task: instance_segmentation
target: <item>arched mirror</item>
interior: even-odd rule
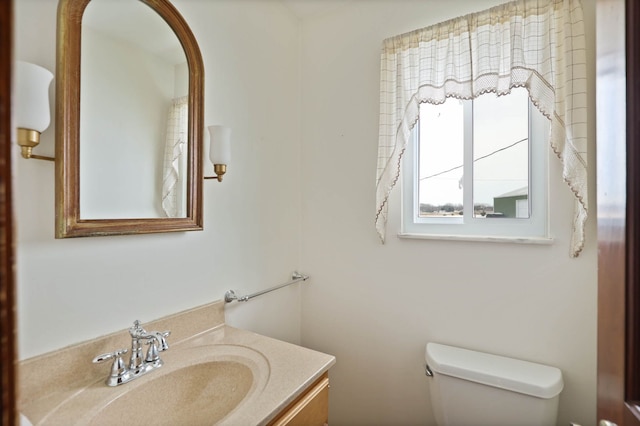
[[[196,230],[202,230],[202,193],[203,63],[195,38],[183,18],[168,0],[60,0],[58,8],[58,25],[56,87],[56,238]]]

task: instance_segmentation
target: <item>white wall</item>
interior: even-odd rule
[[[222,184],[212,180],[205,181],[204,198],[205,231],[195,232],[54,240],[54,176],[53,163],[14,158],[16,193],[19,356],[23,359],[129,326],[134,319],[146,321],[222,298],[225,291],[232,288],[240,292],[252,292],[288,280],[291,272],[299,267],[300,231],[300,146],[298,21],[278,2],[173,0],[174,4],[189,24],[199,43],[205,66],[205,125],[224,124],[233,129],[233,161]],[[55,72],[56,0],[17,0],[15,4],[15,58],[41,65]],[[229,306],[228,323],[294,342],[300,341],[300,290],[294,287],[245,305]],[[42,134],[42,144],[35,150],[43,154],[53,154],[55,126],[52,119],[52,126]],[[52,84],[51,103],[53,108],[56,93]],[[210,166],[204,171],[210,175],[214,173]]]
[[[337,425],[403,425],[432,423],[427,384],[423,371],[425,342],[436,341],[547,363],[563,369],[565,382],[559,424],[595,425],[596,311],[596,272],[595,219],[588,221],[587,246],[579,259],[568,258],[572,204],[570,192],[562,182],[557,160],[551,160],[552,246],[399,240],[393,236],[399,229],[399,191],[394,192],[386,246],[379,243],[373,226],[375,168],[377,151],[379,48],[384,38],[495,4],[501,0],[357,0],[335,3],[329,12],[303,21],[301,26],[279,2],[258,0],[173,0],[198,39],[205,63],[205,125],[224,124],[233,128],[233,162],[223,183],[205,182],[205,232],[57,240],[53,239],[54,203],[53,168],[49,163],[16,159],[18,234],[19,357],[24,358],[128,326],[134,318],[144,321],[221,298],[228,288],[251,292],[286,280],[290,271],[298,266],[313,279],[303,286],[284,289],[243,304],[227,305],[229,323],[335,354],[338,360],[331,373],[331,423]],[[55,2],[47,0],[17,0],[16,5],[16,58],[55,69]],[[584,0],[589,47],[594,47],[594,0]],[[53,126],[43,134],[39,153],[53,153]],[[591,125],[591,171],[595,172],[595,131]],[[595,199],[595,178],[591,177],[591,202]]]
[[[596,347],[596,244],[595,219],[590,217],[587,228],[587,245],[578,260],[568,257],[573,203],[570,192],[562,181],[557,158],[550,158],[551,229],[556,243],[544,246],[397,239],[399,224],[399,188],[393,192],[386,244],[381,246],[374,229],[374,198],[379,103],[379,55],[382,39],[497,4],[503,0],[388,0],[343,2],[340,8],[302,21],[302,111],[303,269],[313,276],[313,282],[303,290],[302,344],[336,355],[338,364],[331,371],[330,423],[336,425],[411,425],[432,423],[427,380],[424,374],[424,351],[426,342],[433,341],[531,360],[560,367],[565,379],[558,425],[573,421],[585,425],[595,425]],[[591,211],[595,213],[594,46],[594,0],[584,0],[589,60],[591,123],[590,133]]]

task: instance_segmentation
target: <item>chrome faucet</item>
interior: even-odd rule
[[[109,376],[106,381],[107,386],[115,386],[126,383],[153,370],[162,366],[163,362],[160,358],[159,353],[169,348],[166,339],[170,334],[170,331],[158,332],[147,332],[141,325],[140,321],[136,320],[133,325],[129,330],[131,338],[131,351],[130,360],[127,367],[121,356],[129,351],[125,348],[112,352],[99,355],[93,359],[93,363],[99,363],[113,359],[112,369]],[[149,345],[146,356],[142,356],[142,343]]]
[[[151,363],[153,367],[159,367],[164,363],[159,357],[158,352],[166,351],[169,347],[166,341],[166,337],[171,333],[168,331],[162,332],[148,332],[143,328],[137,319],[129,330],[132,339],[131,348],[131,354],[129,366],[129,370],[135,370]],[[142,342],[149,345],[145,359],[142,357]]]

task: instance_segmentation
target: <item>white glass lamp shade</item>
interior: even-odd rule
[[[230,165],[230,142],[231,130],[229,127],[218,125],[208,127],[210,135],[210,160],[214,165],[219,164]]]
[[[37,65],[21,61],[17,61],[15,69],[16,84],[15,89],[15,115],[14,115],[16,127],[33,130],[41,133],[49,127],[50,121],[49,94],[49,86],[53,78],[53,74],[46,69]]]

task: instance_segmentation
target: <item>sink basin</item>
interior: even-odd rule
[[[147,424],[164,425],[193,424],[201,425],[214,424],[226,416],[243,401],[251,389],[254,379],[252,370],[243,363],[232,361],[214,361],[185,367],[149,381],[144,384],[123,394],[98,412],[89,424],[97,426],[119,424]],[[153,408],[148,408],[151,401]]]
[[[103,378],[85,387],[70,390],[60,389],[60,396],[65,399],[53,409],[49,408],[46,415],[37,422],[43,425],[64,425],[68,424],[102,426],[138,424],[171,425],[230,425],[245,424],[240,419],[248,412],[242,408],[261,396],[270,376],[270,363],[261,352],[241,345],[211,343],[204,339],[195,339],[162,354],[165,362],[163,366],[123,385],[112,387],[105,385]]]

